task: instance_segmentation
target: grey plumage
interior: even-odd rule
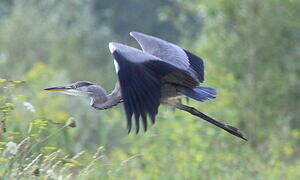
[[[188,69],[190,64],[189,63],[188,58],[184,51],[179,47],[178,46],[168,42],[152,36],[141,33],[135,32],[130,32],[130,35],[135,38],[141,47],[143,51],[153,55],[168,63],[169,63],[178,68],[186,70]]]
[[[154,55],[162,56],[156,52],[159,51],[151,49],[150,51],[153,55],[141,50],[118,43],[111,42],[113,43],[109,43],[109,49],[114,57],[121,89],[126,114],[127,118],[128,130],[130,132],[132,125],[132,116],[134,116],[136,127],[136,132],[139,131],[140,118],[146,131],[147,125],[147,116],[151,117],[151,122],[155,123],[155,118],[157,114],[159,105],[170,99],[178,98],[187,93],[185,91],[191,91],[198,86],[199,81],[193,71],[189,71],[189,62],[185,62],[186,66],[180,64],[180,59],[179,54],[177,60],[170,63],[172,59],[162,59]],[[179,49],[179,52],[185,53],[184,52],[175,46],[167,43],[160,43],[158,49],[160,49],[159,53],[163,54],[166,49],[169,49],[168,53],[176,52]],[[207,96],[206,94],[205,99],[214,98],[214,96]],[[149,46],[155,46],[156,41]],[[151,40],[146,43],[151,43]],[[170,47],[163,48],[169,45]],[[148,51],[151,48],[147,48]]]
[[[105,96],[106,101],[102,102],[98,102],[98,103],[94,101],[95,99],[96,98],[91,98],[91,106],[95,108],[100,110],[112,108],[112,107],[117,105],[122,102],[123,102],[120,87],[118,81],[115,86],[115,88],[110,94]]]
[[[141,47],[143,51],[155,56],[168,63],[180,69],[187,71],[190,75],[191,76],[200,82],[204,82],[204,64],[202,59],[196,56],[193,56],[193,54],[172,43],[169,42],[156,37],[137,32],[130,32],[130,35],[135,38]]]
[[[186,96],[201,102],[216,97],[216,91],[212,88],[199,86],[199,83],[204,82],[204,64],[201,58],[176,45],[156,37],[136,32],[131,32],[130,35],[135,38],[140,45],[142,50],[137,49],[120,43],[109,42],[109,49],[113,56],[115,68],[119,81],[116,83],[115,88],[108,96],[106,92],[101,86],[85,81],[76,82],[70,85],[54,87],[45,89],[46,90],[59,91],[63,93],[75,96],[82,95],[90,97],[91,101],[90,105],[94,108],[101,110],[110,108],[124,101],[124,108],[126,115],[128,132],[130,132],[133,124],[132,119],[133,115],[136,129],[137,134],[140,128],[140,120],[146,132],[148,126],[148,122],[147,118],[150,117],[151,122],[155,123],[159,105],[162,104],[186,111],[207,121],[239,137],[245,139],[238,130],[215,120],[207,116],[191,107],[185,106],[174,102],[173,99],[180,98]]]
[[[107,95],[107,93],[105,89],[100,86],[87,81],[79,81],[69,85],[52,87],[53,88],[47,88],[44,90],[53,91],[57,91],[61,93],[70,95],[75,96],[86,96],[90,98],[90,105],[94,108],[100,110],[107,109],[117,105],[118,104],[122,102],[122,97],[119,85],[119,83],[117,82],[114,89],[111,93]]]

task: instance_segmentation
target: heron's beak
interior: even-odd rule
[[[60,93],[74,96],[84,96],[88,95],[88,93],[79,88],[74,88],[68,85],[66,86],[60,86],[48,88],[47,88],[43,90],[52,91],[56,91]]]
[[[74,89],[68,86],[56,86],[58,87],[53,87],[44,89],[44,90],[51,91],[66,91],[72,89]]]

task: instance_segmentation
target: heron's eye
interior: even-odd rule
[[[74,89],[78,88],[75,86],[77,85],[71,85],[70,87]]]

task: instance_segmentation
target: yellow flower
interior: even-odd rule
[[[5,103],[5,105],[6,107],[13,108],[15,105],[11,103]]]
[[[8,81],[5,79],[1,79],[0,77],[0,83]]]
[[[16,84],[25,83],[25,81],[13,80],[8,82],[11,82]]]
[[[59,120],[63,120],[61,121],[68,119],[69,115],[65,112],[62,111],[57,114],[57,119]]]
[[[3,162],[7,162],[7,159],[1,158],[0,159],[0,163]]]
[[[0,142],[0,145],[6,145],[8,143],[6,142]]]
[[[40,135],[37,134],[30,134],[30,137],[36,138]]]
[[[44,147],[44,150],[48,151],[52,151],[58,149],[55,147]]]
[[[195,158],[197,162],[201,162],[203,159],[203,155],[199,154],[197,154]]]
[[[13,131],[12,131],[7,132],[11,135],[21,135],[21,132]]]

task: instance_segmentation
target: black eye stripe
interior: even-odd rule
[[[76,82],[73,86],[76,88],[85,86],[94,85],[92,83],[84,81],[78,81],[80,82]]]

